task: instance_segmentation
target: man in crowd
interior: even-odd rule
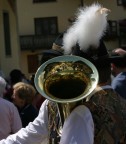
[[[111,60],[112,58],[111,62],[112,60],[111,64],[111,68],[112,74],[114,77],[112,81],[112,85],[111,83],[113,89],[121,96],[126,99],[126,51],[120,48],[116,48],[118,49],[114,49],[111,54]]]

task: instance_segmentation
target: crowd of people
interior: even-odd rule
[[[34,76],[32,77],[31,81],[26,79],[24,75],[21,71],[16,69],[10,72],[10,82],[7,83],[4,78],[0,77],[0,115],[1,113],[0,122],[1,127],[0,130],[0,137],[1,139],[0,144],[70,144],[126,144],[126,74],[126,51],[121,48],[116,48],[109,54],[105,45],[102,37],[106,28],[107,24],[106,16],[109,10],[103,7],[99,4],[94,4],[81,10],[80,10],[77,18],[74,24],[66,31],[57,38],[50,50],[43,51],[43,55],[41,60],[41,64],[55,57],[60,56],[60,61],[64,55],[70,55],[73,59],[77,56],[84,58],[91,62],[98,70],[99,78],[97,86],[91,94],[85,98],[84,98],[74,107],[69,115],[65,120],[63,124],[61,122],[61,118],[58,107],[56,102],[47,99],[41,100],[40,97],[41,93],[39,94],[33,82]],[[34,98],[37,97],[37,100]]]
[[[37,116],[38,116],[38,111],[39,113],[40,106],[44,100],[44,96],[43,98],[37,91],[33,83],[33,79],[27,79],[20,69],[14,69],[10,72],[9,79],[5,77],[2,72],[0,76],[0,116],[1,114],[0,123],[1,127],[0,128],[0,140],[4,139],[5,138],[11,134],[13,134],[15,133],[22,128],[27,126],[31,121],[32,123]]]

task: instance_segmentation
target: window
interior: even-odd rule
[[[5,54],[8,56],[12,55],[11,54],[11,48],[10,35],[10,29],[9,20],[9,16],[8,12],[3,12],[3,18],[4,32],[4,37],[5,41],[4,39],[5,45]]]
[[[38,35],[54,35],[58,33],[57,18],[58,17],[48,17],[44,18],[35,18],[35,34]]]
[[[38,55],[29,55],[27,56],[28,68],[28,72],[31,73],[35,73],[37,70],[39,66]]]
[[[34,3],[45,2],[56,2],[56,0],[33,0]]]

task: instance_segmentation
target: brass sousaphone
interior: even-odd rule
[[[66,117],[69,115],[73,108],[75,108],[77,105],[79,103],[84,99],[91,95],[94,89],[96,88],[98,81],[99,75],[98,77],[98,72],[95,66],[88,60],[84,58],[76,56],[70,55],[66,55],[64,56],[59,56],[51,59],[47,61],[39,67],[35,75],[35,85],[39,93],[47,99],[51,101],[56,102],[58,107],[62,123],[63,124]]]

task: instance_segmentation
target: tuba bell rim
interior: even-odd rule
[[[69,55],[64,55],[62,56],[58,56],[47,61],[40,66],[36,72],[34,80],[35,86],[37,90],[42,96],[51,101],[59,103],[70,103],[82,100],[82,99],[86,98],[91,95],[95,88],[96,88],[99,78],[98,72],[96,68],[93,63],[92,63],[88,60],[84,58],[79,56]],[[57,62],[65,62],[63,61],[68,62],[72,62],[81,61],[85,63],[87,65],[92,69],[93,73],[91,76],[91,85],[92,85],[91,87],[86,94],[83,93],[76,98],[64,99],[58,98],[52,97],[54,96],[49,97],[45,92],[43,88],[43,87],[40,86],[39,82],[40,74],[41,76],[43,72],[44,74],[44,70],[46,66],[52,63]]]

